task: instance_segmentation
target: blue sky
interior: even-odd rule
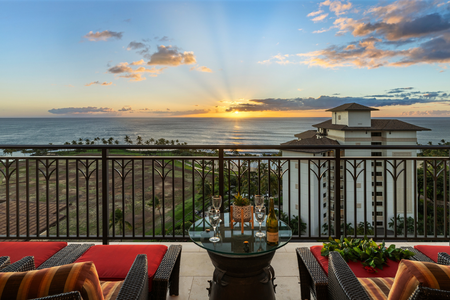
[[[0,1],[0,35],[2,42],[0,61],[0,117],[101,116],[135,117],[188,116],[221,117],[327,116],[324,110],[350,101],[380,108],[373,116],[450,116],[449,72],[450,52],[450,1],[327,1],[38,1]]]

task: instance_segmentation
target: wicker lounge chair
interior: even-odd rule
[[[7,256],[3,256],[1,257],[0,258],[0,270],[4,268],[10,264],[10,258]]]
[[[148,300],[148,285],[147,262],[147,256],[144,254],[140,254],[136,258],[127,275],[116,299],[114,300]],[[21,272],[34,270],[34,258],[30,256],[22,259],[12,264],[5,268],[0,272]],[[79,292],[70,292],[66,293],[39,298],[41,300],[82,300],[81,296]]]
[[[329,299],[329,293],[328,289],[329,283],[329,275],[326,274],[308,247],[302,247],[296,249],[300,280],[301,299],[310,299],[312,294],[314,299],[323,300]],[[433,262],[424,255],[417,251],[412,251],[417,254],[409,259],[412,260]]]
[[[344,300],[348,299],[355,300],[371,300],[361,284],[340,254],[337,252],[331,252],[329,258],[329,274],[328,278],[329,288],[329,298],[333,300],[335,299]],[[411,300],[428,299],[432,299],[436,300],[441,299],[450,299],[450,292],[423,287],[419,285],[409,299]],[[450,256],[448,256],[449,262],[450,264]]]

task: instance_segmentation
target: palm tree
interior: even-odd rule
[[[150,138],[149,142],[150,140],[150,144],[151,142],[152,144],[156,141],[152,138]]]
[[[104,138],[102,138],[102,143],[105,145],[109,144],[108,143],[108,141]]]
[[[119,140],[116,139],[114,142],[116,145],[119,145]]]
[[[113,136],[112,138],[111,136],[108,140],[108,144],[111,145],[113,144],[114,140]]]
[[[95,137],[97,138],[93,138],[95,139],[93,140],[97,142],[97,145],[99,140],[100,142],[100,138],[99,137]]]
[[[158,197],[156,196],[154,196],[154,204],[155,204],[154,208],[158,210],[160,215],[160,218],[162,214],[161,211],[161,203]],[[147,202],[147,204],[149,207],[153,207],[153,203],[151,200]]]
[[[143,144],[142,141],[143,141],[142,137],[138,135],[136,139],[137,146],[138,145],[142,145]]]
[[[120,230],[120,234],[122,234],[122,230],[124,226],[124,225],[131,230],[132,226],[129,222],[124,219],[124,215],[122,209],[118,208],[117,208],[114,213],[114,215],[112,212],[109,221],[109,228],[111,228],[116,225],[119,225]]]
[[[90,143],[90,139],[86,138],[85,140],[85,144],[88,145],[92,144]]]
[[[134,143],[133,142],[129,136],[127,134],[124,139],[125,143],[130,145]]]

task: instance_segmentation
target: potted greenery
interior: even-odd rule
[[[328,257],[330,251],[338,251],[347,262],[350,260],[355,262],[360,260],[366,271],[370,273],[377,272],[377,268],[383,270],[383,266],[388,265],[388,259],[395,261],[399,261],[402,259],[407,259],[414,255],[414,253],[408,250],[397,248],[393,244],[386,248],[384,240],[381,244],[378,244],[374,241],[365,237],[361,239],[357,238],[353,239],[342,238],[333,240],[330,236],[330,243],[325,243],[321,251],[321,255]]]
[[[252,213],[250,201],[248,198],[242,197],[239,192],[235,197],[234,199],[233,206],[233,218],[235,222],[240,222],[242,219],[242,214],[244,217],[244,222],[247,222],[251,221],[252,217]]]

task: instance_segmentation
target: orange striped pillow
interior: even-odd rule
[[[104,300],[95,265],[91,262],[84,262],[71,264],[39,270],[24,272],[14,272],[0,273],[0,299],[11,299],[22,300],[43,297],[73,291],[79,291],[84,300]]]
[[[399,300],[408,299],[419,285],[430,288],[442,290],[450,291],[450,266],[446,265],[441,265],[434,263],[416,261],[406,260],[402,260],[399,265],[391,291],[390,291],[388,299],[394,299]]]
[[[386,277],[373,277],[371,278],[357,278],[367,293],[370,299],[374,300],[378,300],[387,299],[390,291],[394,282],[394,278]]]

